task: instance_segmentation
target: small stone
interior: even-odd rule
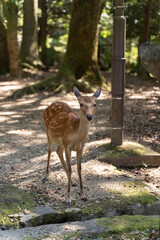
[[[42,240],[55,240],[52,238],[53,239],[49,238],[45,238]]]
[[[32,226],[32,221],[35,216],[35,214],[31,213],[33,214],[24,215],[20,221],[20,225],[24,227],[28,226]]]
[[[8,230],[8,226],[4,224],[1,228],[1,230]]]

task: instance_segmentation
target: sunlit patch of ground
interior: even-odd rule
[[[17,80],[9,79],[9,81],[1,78],[0,87],[0,122],[1,126],[0,139],[1,148],[0,149],[0,178],[17,186],[23,189],[36,191],[40,195],[46,195],[53,201],[63,203],[65,200],[67,185],[67,178],[65,173],[55,152],[56,146],[53,147],[53,152],[51,158],[50,178],[48,183],[42,183],[45,173],[47,161],[47,140],[42,115],[43,110],[51,103],[56,100],[61,101],[65,101],[77,111],[78,107],[78,103],[73,93],[70,94],[54,96],[51,92],[49,93],[45,92],[31,95],[15,100],[7,100],[6,97],[10,95],[14,89],[23,87],[33,79]],[[97,112],[90,128],[89,140],[85,147],[83,159],[82,170],[83,180],[86,194],[89,199],[96,200],[105,198],[110,196],[110,188],[118,189],[124,186],[125,178],[120,178],[121,173],[112,166],[99,161],[98,158],[102,153],[97,146],[110,140],[110,123],[111,95],[107,92],[103,92],[101,96],[98,100],[97,108]],[[160,87],[150,85],[145,90],[140,87],[127,88],[126,92],[125,113],[125,138],[129,140],[136,141],[150,147],[156,151],[160,151],[160,140],[159,136],[160,128],[160,104],[158,104],[160,100]],[[141,170],[137,169],[138,174],[132,171],[123,171],[130,176],[135,178],[140,178],[144,181],[147,179],[145,173],[149,173],[148,182],[153,184],[158,191],[160,187],[158,180],[160,177],[160,173],[159,169],[148,169],[144,172]],[[78,183],[78,178],[77,174],[75,153],[73,153],[72,160],[72,181]],[[72,189],[72,200],[79,200],[79,188],[76,187]],[[154,172],[156,172],[156,177],[154,178]]]

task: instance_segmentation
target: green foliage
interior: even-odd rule
[[[125,4],[126,6],[125,11],[126,21],[127,35],[127,39],[136,39],[137,37],[140,38],[144,27],[145,11],[145,7],[147,3],[147,0],[142,1],[134,0],[126,0]],[[158,25],[159,19],[159,11],[156,10],[159,9],[160,9],[160,0],[156,0],[158,1],[152,1],[152,11],[150,23],[150,35],[152,36],[156,36],[158,35],[159,27],[159,23]]]
[[[143,42],[143,35],[145,35],[145,31],[148,29],[144,29],[148,21],[149,23],[149,33],[148,40],[160,39],[159,38],[159,22],[160,16],[159,18],[160,10],[160,0],[154,1],[150,1],[146,0],[142,1],[136,0],[126,0],[125,3],[126,28],[127,46],[126,52],[127,64],[127,72],[130,73],[134,73],[136,72],[140,74],[145,71],[140,66],[138,54],[138,48],[139,44]],[[151,3],[151,14],[147,16],[146,8],[147,10],[148,3]],[[128,49],[128,45],[130,45],[129,47]]]
[[[48,66],[52,66],[54,63],[59,64],[61,63],[66,48],[69,30],[69,26],[71,17],[72,10],[72,0],[55,0],[51,1],[46,1],[47,11],[47,39],[46,43],[47,47],[47,62]],[[139,68],[138,53],[138,49],[139,41],[142,36],[144,28],[145,20],[145,11],[146,5],[148,0],[141,1],[137,0],[124,0],[125,7],[126,27],[127,40],[126,55],[126,63],[128,73],[133,73],[138,72]],[[111,70],[112,52],[112,38],[113,18],[113,14],[114,10],[113,7],[114,1],[106,1],[102,10],[99,26],[99,52],[98,50],[99,63],[101,70]],[[0,14],[4,22],[8,24],[5,19],[13,19],[10,17],[18,17],[18,39],[22,39],[23,13],[23,6],[24,0],[0,0],[0,2],[4,7]],[[155,44],[160,42],[160,30],[159,26],[160,16],[160,0],[155,0],[157,1],[152,1],[151,14],[148,18],[150,17],[150,40]],[[39,9],[38,13],[40,19],[42,16],[42,12]],[[41,29],[38,27],[38,31]]]
[[[111,66],[112,58],[112,37],[113,19],[112,14],[113,6],[113,2],[106,2],[106,3],[102,11],[101,17],[100,20],[99,37],[99,41],[98,58],[98,62],[101,70],[110,70]]]

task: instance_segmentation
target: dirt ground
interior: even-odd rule
[[[33,72],[28,76],[19,80],[10,78],[10,76],[0,77],[0,121],[1,125],[0,138],[0,179],[11,183],[20,188],[28,190],[33,190],[40,194],[47,196],[53,201],[63,203],[65,199],[67,183],[67,179],[64,171],[55,152],[57,146],[54,146],[51,158],[51,169],[49,182],[42,184],[42,180],[45,175],[47,160],[47,141],[44,124],[42,118],[42,112],[49,104],[56,100],[65,101],[77,111],[78,107],[78,103],[73,93],[64,95],[64,94],[55,95],[51,92],[43,92],[22,97],[21,99],[13,100],[6,98],[16,89],[24,87],[29,82],[33,82],[44,78],[53,73]],[[160,84],[150,81],[143,81],[135,77],[127,77],[126,82],[125,107],[124,128],[125,126],[124,139],[138,142],[160,153]],[[101,150],[96,146],[104,143],[110,139],[110,122],[111,94],[107,92],[103,91],[100,97],[97,101],[97,111],[90,128],[89,140],[85,147],[83,159],[82,170],[84,184],[86,194],[89,199],[96,200],[105,198],[109,187],[109,183],[108,179],[112,176],[112,185],[115,180],[115,189],[119,187],[118,180],[118,173],[113,174],[113,166],[98,161],[98,157],[102,155]],[[140,179],[154,188],[156,194],[160,194],[160,168],[149,168],[121,169],[124,174],[133,178]],[[73,182],[78,182],[76,167],[76,159],[73,152],[72,165],[72,176]],[[78,187],[72,189],[72,200],[79,200]],[[105,74],[109,80],[110,74]]]

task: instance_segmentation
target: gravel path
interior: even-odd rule
[[[25,96],[21,99],[13,100],[6,99],[14,89],[20,88],[24,86],[29,82],[44,78],[44,74],[40,72],[34,76],[20,80],[14,80],[10,78],[0,78],[0,121],[1,125],[0,140],[1,145],[0,154],[0,176],[1,180],[9,182],[20,188],[24,189],[28,191],[32,190],[36,191],[38,195],[44,195],[50,198],[52,202],[64,204],[65,199],[67,182],[65,173],[55,152],[55,146],[51,157],[51,172],[49,182],[42,185],[42,180],[45,174],[47,155],[47,142],[44,125],[42,118],[42,112],[49,104],[56,100],[65,101],[77,111],[78,105],[77,101],[73,93],[65,95],[64,94],[54,95],[50,92],[46,92]],[[135,78],[129,78],[127,82],[125,108],[125,139],[139,142],[149,147],[160,153],[160,87],[150,82],[144,85]],[[101,156],[101,150],[96,146],[110,141],[110,117],[111,97],[109,93],[103,91],[98,101],[96,115],[90,129],[89,140],[85,148],[82,167],[82,172],[85,190],[86,194],[89,199],[96,200],[105,198],[111,185],[108,179],[112,179],[112,184],[115,184],[115,189],[120,187],[120,183],[118,173],[113,171],[114,167],[98,161],[98,156]],[[160,171],[157,169],[147,169],[143,171],[139,169],[128,171],[124,170],[127,175],[136,178],[141,178],[141,180],[146,181],[146,174],[150,174],[146,182],[153,184],[157,192],[160,186]],[[73,153],[72,167],[73,171],[72,178],[74,182],[78,182],[76,167],[76,159]],[[79,188],[72,188],[72,200],[79,200]]]

